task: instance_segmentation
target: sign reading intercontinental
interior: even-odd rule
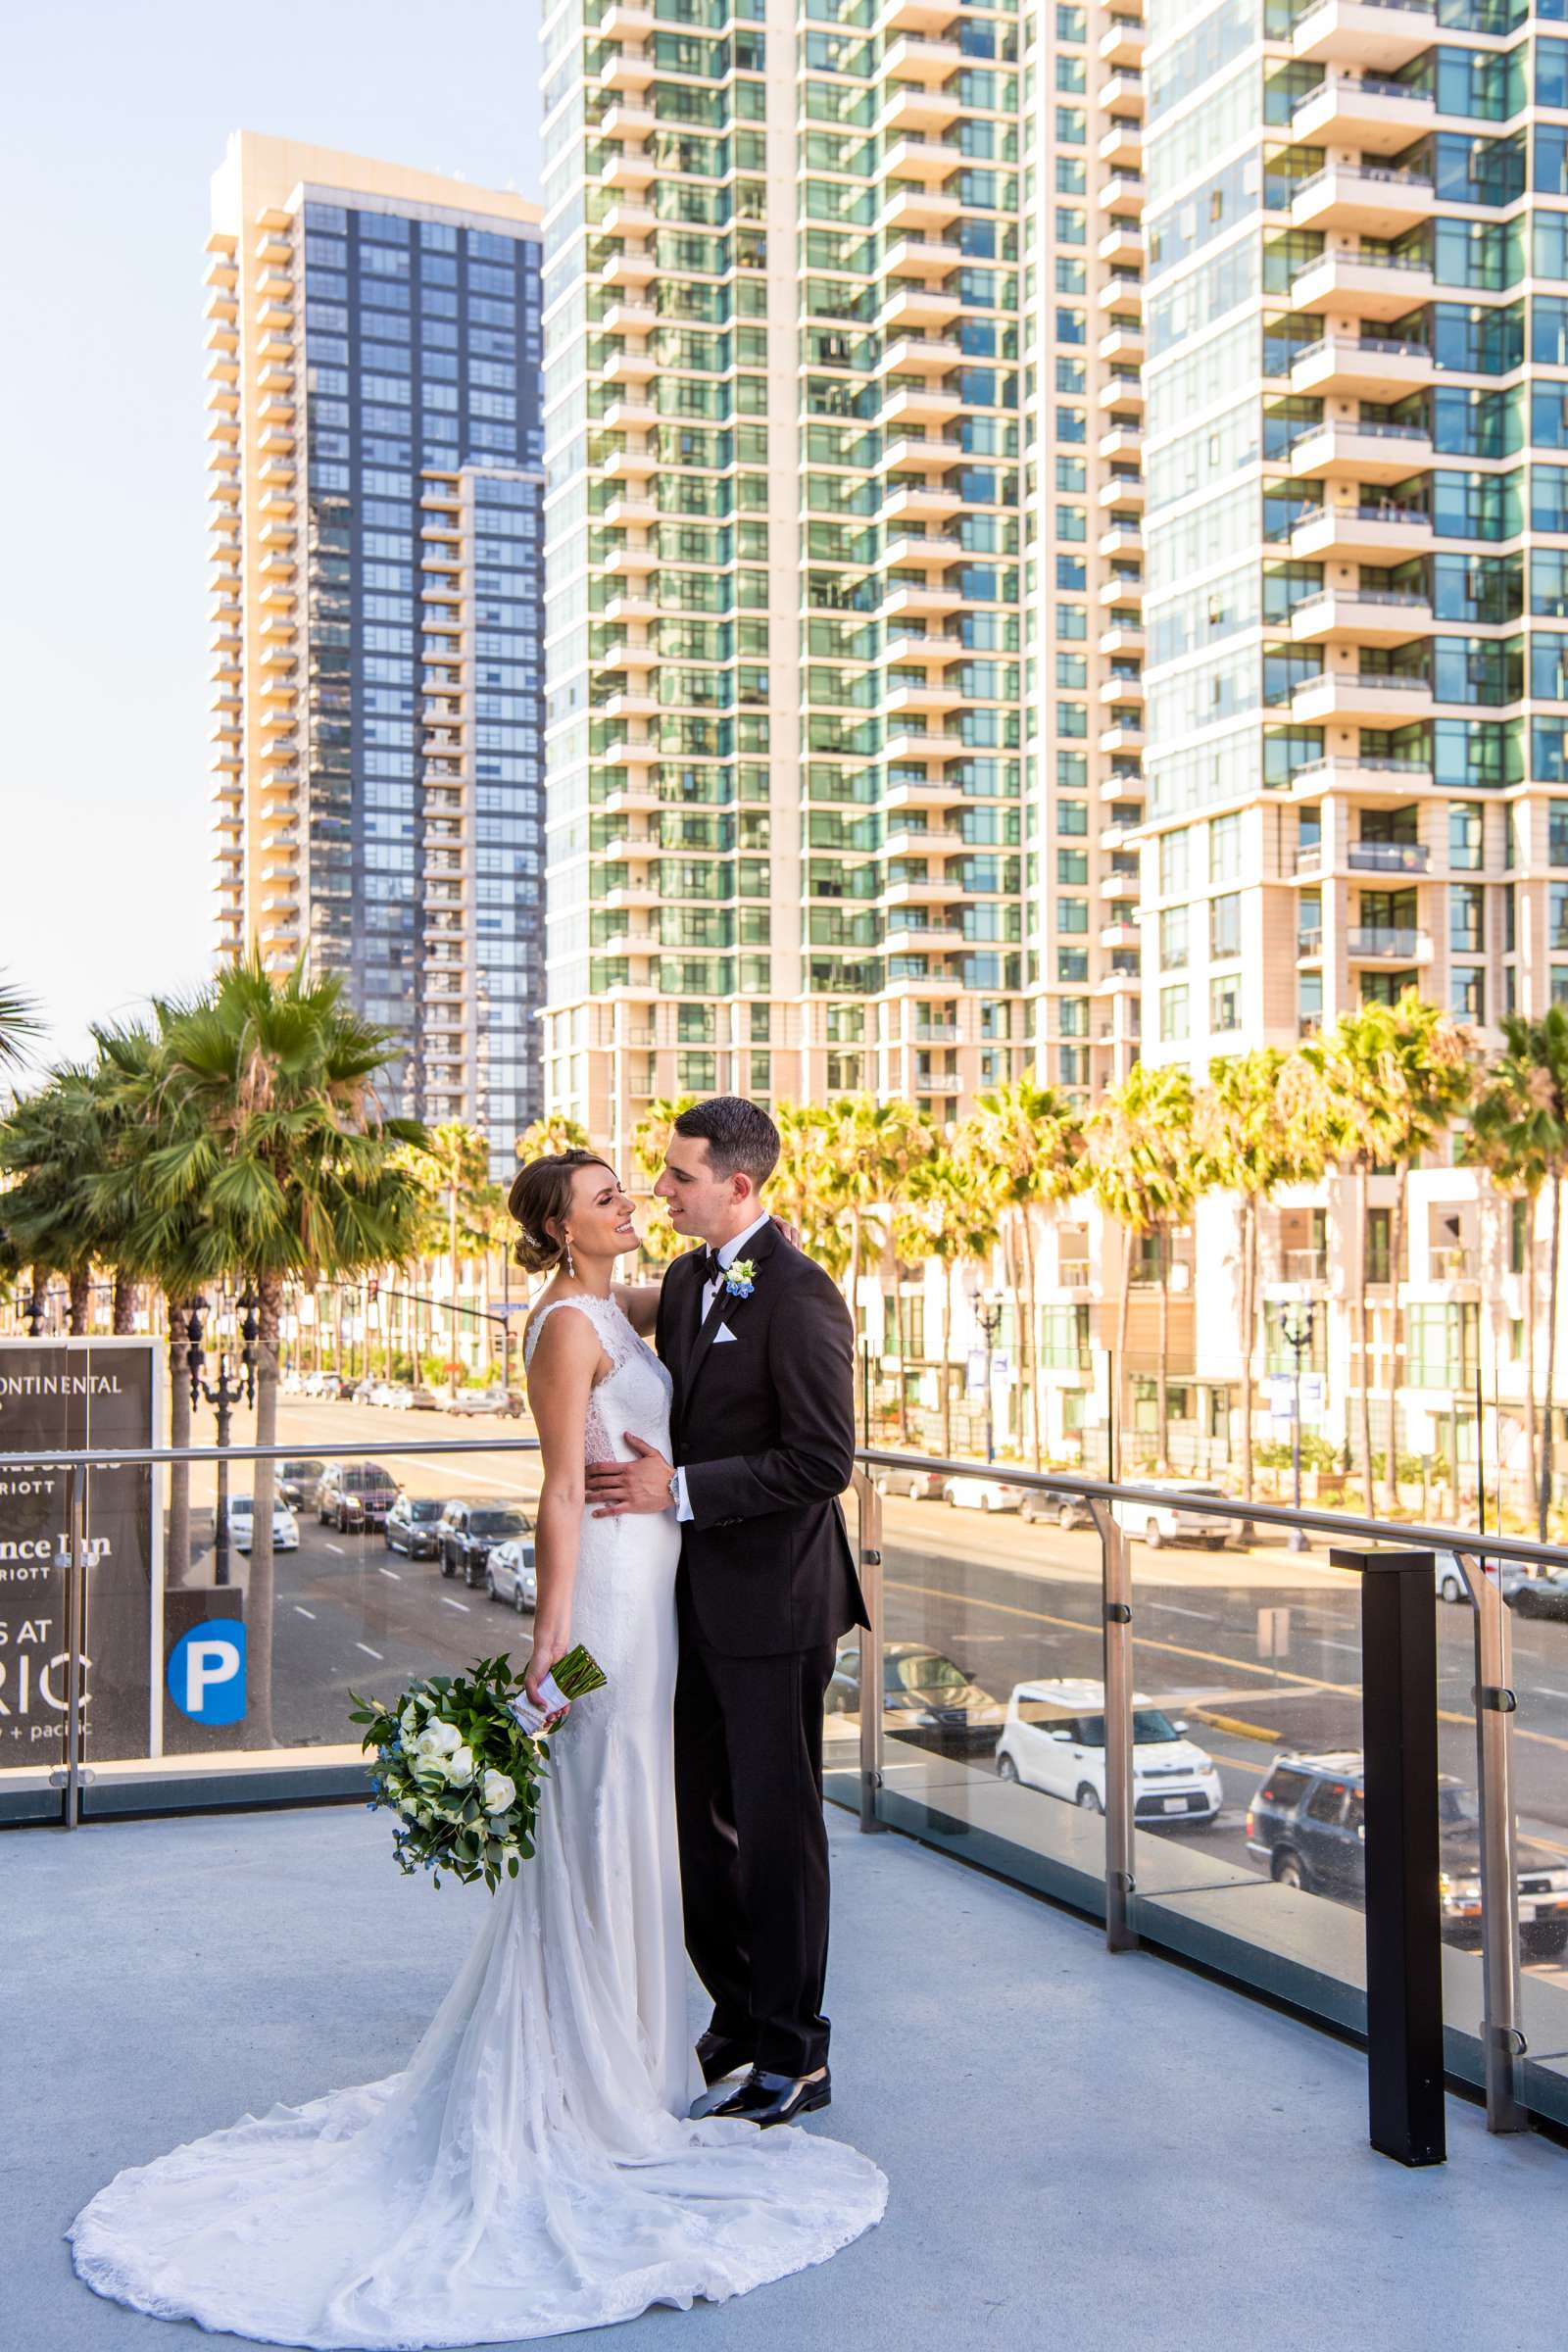
[[[83,1677],[86,1759],[132,1758],[161,1752],[162,1575],[158,1549],[155,1473],[145,1466],[93,1468],[85,1489],[86,1580]],[[69,1531],[69,1473],[43,1464],[0,1470],[0,1767],[58,1763],[63,1747],[69,1670],[65,1576]],[[0,1455],[93,1447],[131,1448],[156,1445],[161,1350],[151,1337],[46,1341],[0,1339]]]

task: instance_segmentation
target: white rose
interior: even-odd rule
[[[516,1789],[514,1782],[506,1773],[488,1767],[482,1776],[481,1788],[481,1802],[487,1814],[504,1814],[515,1801]]]
[[[462,1744],[461,1736],[455,1726],[439,1719],[432,1719],[419,1736],[419,1743],[428,1747],[434,1752],[451,1755]]]
[[[460,1744],[446,1759],[445,1768],[447,1781],[454,1787],[466,1785],[473,1779],[476,1767],[472,1751],[465,1745]]]

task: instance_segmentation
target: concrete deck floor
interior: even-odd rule
[[[619,2331],[627,2350],[925,2352],[974,2344],[1095,2352],[1430,2352],[1438,2345],[1527,2352],[1562,2343],[1568,2153],[1538,2139],[1490,2140],[1474,2108],[1450,2102],[1450,2161],[1445,2170],[1407,2174],[1366,2148],[1363,2060],[1352,2050],[1144,1953],[1109,1957],[1093,1928],[893,1835],[866,1838],[833,1811],[835,2105],[821,2125],[874,2155],[892,2179],[885,2224],[828,2264],[723,2306],[648,2314]],[[12,1832],[0,1838],[0,1984],[7,2027],[0,2143],[0,2343],[21,2352],[160,2352],[199,2337],[101,2301],[74,2281],[61,2233],[79,2205],[112,2172],[240,2115],[396,2069],[447,1985],[485,1895],[405,1881],[389,1866],[387,1828],[356,1808]]]

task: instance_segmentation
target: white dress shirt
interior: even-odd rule
[[[716,1252],[719,1268],[725,1270],[744,1253],[748,1243],[770,1221],[771,1212],[763,1212],[750,1225],[719,1248]],[[690,1522],[693,1514],[688,1498],[684,1469],[676,1469],[671,1486],[679,1523]],[[713,1304],[718,1287],[716,1279],[710,1275],[704,1285],[701,1294],[699,1327],[705,1324]]]

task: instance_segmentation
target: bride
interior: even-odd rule
[[[70,2232],[78,2275],[97,2291],[144,2312],[269,2343],[397,2351],[543,2337],[629,2319],[651,2306],[720,2300],[825,2259],[880,2219],[888,2185],[875,2165],[844,2144],[800,2130],[687,2117],[704,2084],[689,2032],[671,1768],[678,1537],[673,1515],[585,1516],[584,1460],[625,1453],[628,1432],[668,1452],[669,1378],[644,1340],[658,1293],[612,1287],[614,1261],[636,1245],[628,1199],[605,1162],[575,1151],[533,1162],[514,1182],[521,1262],[557,1272],[530,1320],[524,1350],[545,1466],[537,1528],[538,1596],[528,1689],[578,1640],[610,1678],[561,1725],[539,1815],[536,1857],[485,1902],[473,1950],[403,2073],[239,2122],[115,2178],[78,2215]]]

